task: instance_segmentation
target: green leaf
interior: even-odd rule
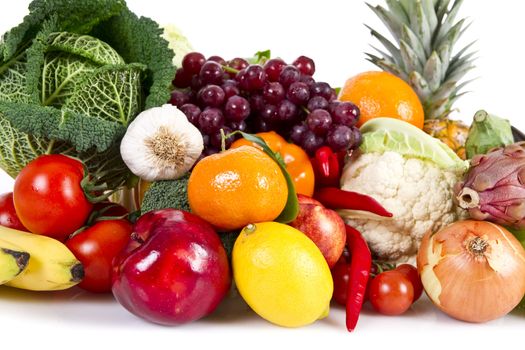
[[[426,80],[422,75],[415,71],[414,71],[408,76],[408,81],[410,85],[415,91],[416,93],[420,98],[423,101],[428,99],[428,97],[432,95],[432,92]]]
[[[95,148],[100,152],[105,151],[124,135],[126,128],[124,125],[116,123],[93,116],[83,114],[71,111],[57,109],[57,108],[19,102],[0,102],[0,112],[18,131],[31,134],[35,137],[70,142],[75,149],[81,152],[87,151],[88,149]]]
[[[424,13],[429,25],[430,31],[433,33],[436,29],[438,25],[438,20],[436,14],[436,12],[433,5],[433,1],[431,0],[422,0],[422,4]]]
[[[12,126],[8,119],[7,120],[0,111],[0,168],[4,170],[7,174],[14,178],[28,163],[40,155],[45,154],[49,145],[49,141],[48,140],[36,138],[24,133],[20,132]]]
[[[264,51],[260,51],[256,52],[253,58],[249,59],[250,63],[253,64],[263,64],[268,60],[271,58],[271,50],[266,50]]]
[[[93,72],[98,66],[88,60],[65,53],[50,53],[45,56],[42,71],[40,91],[41,91],[40,103],[45,106],[54,106],[58,107],[62,106],[65,102],[73,93],[78,84],[81,82],[85,74]]]
[[[366,5],[377,15],[389,30],[395,39],[398,40],[401,36],[401,28],[402,24],[400,20],[391,13],[384,8],[380,6],[373,6],[367,3]]]
[[[172,82],[176,69],[172,64],[174,53],[168,46],[168,42],[161,37],[163,31],[155,21],[145,17],[139,17],[126,8],[119,15],[115,16],[95,27],[90,34],[95,37],[107,43],[118,52],[125,61],[129,63],[134,62],[143,64],[147,66],[142,84],[143,92],[146,97],[144,103],[144,109],[161,106],[169,101]]]
[[[375,37],[387,50],[392,56],[393,59],[398,66],[404,67],[403,62],[400,51],[397,47],[386,38],[382,35],[370,27],[365,25],[371,32],[371,35]]]
[[[408,80],[408,78],[402,69],[398,66],[393,63],[388,61],[385,59],[380,58],[372,54],[365,54],[369,57],[365,59],[374,64],[383,70],[391,73],[400,77],[405,80]]]
[[[426,63],[424,68],[423,75],[428,84],[430,89],[434,91],[438,89],[440,85],[442,76],[442,64],[439,55],[434,51],[431,55]]]
[[[293,221],[297,217],[299,210],[299,206],[294,184],[291,177],[286,169],[284,161],[273,152],[263,139],[256,135],[245,133],[241,131],[236,131],[230,135],[238,133],[247,140],[261,147],[264,152],[278,164],[286,180],[288,189],[288,195],[285,207],[281,213],[275,221],[282,223],[288,223]]]
[[[423,65],[419,60],[417,55],[407,43],[402,40],[400,42],[401,55],[406,65],[406,69],[408,72],[417,71],[422,71],[423,67]]]
[[[408,44],[408,46],[412,48],[416,54],[419,60],[422,64],[425,62],[427,56],[424,48],[423,45],[420,40],[412,31],[407,25],[403,25],[402,28],[402,37],[401,39]]]
[[[71,111],[100,119],[114,122],[123,126],[127,126],[130,121],[142,110],[141,101],[141,80],[140,76],[146,66],[139,64],[132,64],[128,65],[114,66],[109,65],[99,68],[92,73],[84,75],[84,79],[76,85],[72,95],[67,100],[63,106],[63,111]]]
[[[30,12],[22,24],[6,33],[0,43],[0,161],[0,167],[13,176],[29,161],[44,153],[64,153],[77,156],[88,164],[89,168],[102,171],[105,180],[118,186],[130,174],[119,155],[119,142],[129,121],[145,107],[159,106],[169,101],[171,81],[176,70],[172,65],[173,52],[168,48],[168,43],[160,37],[163,32],[155,22],[147,18],[139,18],[127,9],[123,0],[35,0],[29,6]]]
[[[56,32],[50,34],[47,38],[47,44],[46,51],[56,51],[63,52],[82,57],[87,59],[99,65],[116,65],[125,64],[123,58],[108,44],[98,39],[88,35],[83,35],[67,32]]]
[[[26,89],[27,79],[27,63],[24,55],[20,55],[19,57],[14,58],[0,66],[0,101],[28,101],[30,97]]]
[[[427,54],[430,54],[432,46],[432,33],[421,2],[418,0],[412,8],[410,15],[410,26],[415,35],[420,38],[422,44]]]
[[[408,15],[401,3],[397,0],[386,0],[386,1],[389,11],[393,13],[396,17],[400,19],[400,21],[404,23],[408,23],[409,20]]]
[[[84,0],[80,1],[62,0],[33,0],[29,6],[29,14],[24,19],[22,23],[12,29],[4,35],[4,39],[0,44],[0,61],[7,61],[21,51],[21,48],[30,42],[42,28],[42,24],[53,17],[63,31],[70,31],[78,33],[88,33],[93,26],[118,14],[125,6],[125,0]]]
[[[449,147],[439,140],[429,135],[420,129],[408,123],[392,118],[375,118],[365,123],[360,129],[363,136],[363,141],[360,147],[361,151],[365,153],[393,151],[398,153],[408,158],[416,158],[430,161],[442,169],[460,172],[464,172],[468,167],[468,162],[462,161]]]

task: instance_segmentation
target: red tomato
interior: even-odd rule
[[[346,262],[344,257],[341,257],[331,270],[334,286],[333,294],[332,299],[342,306],[346,306],[347,294],[349,278],[349,272],[350,264]]]
[[[407,311],[412,304],[414,295],[414,290],[411,282],[401,271],[391,270],[379,274],[374,278],[370,284],[369,298],[374,309],[380,313],[386,315],[400,315]]]
[[[39,157],[31,162],[21,171],[16,179],[14,189],[14,205],[19,218],[25,227],[34,233],[52,237],[59,240],[63,241],[72,233],[82,227],[86,221],[93,207],[86,197],[80,183],[84,176],[84,169],[80,162],[72,158],[62,155],[45,155]]]
[[[89,291],[99,293],[111,292],[111,283],[112,261],[128,243],[132,230],[132,226],[127,220],[109,220],[107,221],[100,221],[85,230],[80,232],[67,241],[66,245],[83,265],[85,274],[84,278],[79,285],[82,288]]]
[[[405,275],[409,279],[413,286],[414,292],[413,302],[417,301],[420,297],[422,295],[423,287],[421,280],[416,267],[412,265],[408,264],[400,264],[395,270],[399,271]]]
[[[12,192],[11,192],[0,195],[0,226],[3,226],[22,231],[28,231],[26,227],[21,223],[16,213],[14,206],[13,200],[13,196]]]

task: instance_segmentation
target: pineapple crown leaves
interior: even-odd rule
[[[426,118],[446,118],[451,111],[453,103],[461,96],[466,93],[461,90],[471,81],[461,82],[464,77],[474,66],[476,52],[470,51],[475,42],[470,43],[453,55],[453,48],[457,41],[470,26],[466,19],[456,19],[463,0],[386,0],[387,7],[367,5],[381,20],[389,30],[395,41],[391,41],[371,27],[367,27],[382,46],[384,50],[371,46],[378,54],[367,53],[367,59],[383,70],[393,73],[409,83],[414,89],[423,103]]]

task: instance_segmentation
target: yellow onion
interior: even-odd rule
[[[503,316],[517,306],[525,293],[525,251],[518,240],[507,230],[495,224],[482,221],[467,220],[454,223],[434,234],[427,233],[421,243],[417,258],[418,269],[425,291],[434,304],[445,313],[460,320],[471,322],[486,322]]]

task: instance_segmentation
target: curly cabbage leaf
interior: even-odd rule
[[[116,65],[125,64],[124,59],[108,44],[89,35],[81,35],[69,32],[58,32],[52,33],[47,37],[47,51],[55,51],[65,52],[86,58],[95,63],[101,65]]]
[[[13,177],[31,160],[44,153],[63,153],[75,156],[85,161],[89,168],[102,173],[115,184],[124,182],[128,172],[119,154],[119,144],[128,124],[142,109],[164,104],[169,99],[170,85],[176,69],[171,64],[173,55],[166,41],[160,37],[162,31],[154,21],[146,18],[139,18],[127,9],[123,0],[87,0],[80,2],[64,0],[35,0],[29,5],[30,13],[20,25],[6,32],[0,45],[0,167]]]
[[[9,60],[20,52],[24,50],[42,29],[43,24],[48,20],[52,19],[56,20],[58,28],[62,31],[67,31],[77,33],[89,33],[93,27],[99,23],[119,14],[126,7],[125,0],[84,0],[80,1],[62,0],[35,0],[30,3],[29,8],[30,13],[24,18],[23,22],[3,35],[3,40],[0,44],[0,62],[5,62]]]
[[[62,53],[52,53],[45,56],[42,72],[40,90],[40,103],[44,106],[52,106],[59,107],[63,105],[68,98],[72,96],[76,86],[80,81],[84,74],[93,72],[98,66],[88,60]]]
[[[126,8],[119,14],[93,28],[92,35],[107,43],[112,47],[123,57],[126,62],[135,62],[145,64],[147,68],[143,84],[145,98],[144,109],[160,106],[170,100],[171,85],[176,69],[172,64],[174,53],[169,49],[167,41],[161,37],[163,31],[155,21],[145,17],[139,17]]]

